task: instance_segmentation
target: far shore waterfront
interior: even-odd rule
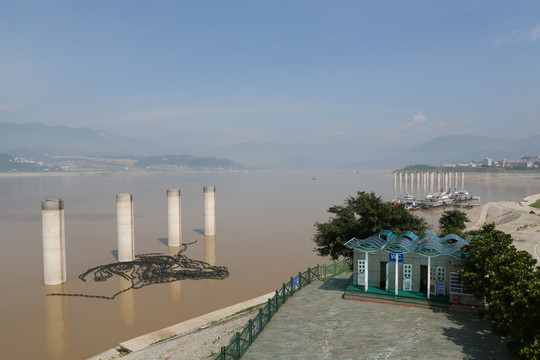
[[[127,360],[152,359],[161,359],[164,355],[169,359],[181,359],[187,356],[191,359],[210,359],[219,352],[220,347],[228,344],[232,336],[243,328],[249,319],[255,315],[254,305],[264,303],[265,297],[271,298],[273,292],[260,297],[178,324],[122,343],[117,347],[95,356],[88,360],[111,360],[121,357]],[[540,262],[540,242],[537,235],[540,230],[540,211],[528,206],[540,199],[540,194],[535,194],[527,197],[520,202],[508,201],[491,202],[474,209],[465,210],[470,220],[467,230],[478,229],[486,222],[495,222],[497,228],[513,236],[515,245],[518,249],[530,252]],[[133,346],[136,351],[123,355],[121,351]],[[517,174],[509,174],[508,179],[515,178]],[[235,313],[230,312],[233,307]]]
[[[92,170],[70,171],[34,172],[0,172],[0,178],[4,177],[8,178],[25,177],[62,176],[113,176],[136,175],[147,175],[165,173],[181,173],[185,174],[216,173],[240,173],[250,171],[271,171],[277,169],[264,169],[260,168],[254,169],[247,168],[242,170],[198,169],[177,169],[165,170],[151,169],[117,170],[113,171],[107,170]],[[504,169],[501,170],[465,171],[466,179],[477,181],[499,181],[503,182],[512,181],[523,181],[536,179],[540,179],[540,169]],[[388,172],[388,176],[391,176],[392,172]],[[450,168],[447,171],[455,171]],[[312,170],[317,172],[317,169]]]

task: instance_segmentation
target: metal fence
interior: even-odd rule
[[[297,276],[293,277],[278,290],[276,290],[275,294],[264,306],[260,308],[258,314],[252,319],[250,319],[248,323],[241,332],[237,332],[228,346],[222,347],[220,353],[215,358],[215,360],[220,360],[239,359],[247,350],[281,306],[292,296],[298,291],[315,280],[324,280],[340,274],[350,269],[349,262],[347,258],[329,265],[318,265],[313,268],[309,268],[304,272],[299,272]]]

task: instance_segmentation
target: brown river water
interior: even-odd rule
[[[360,191],[373,191],[387,200],[394,198],[393,181],[388,171],[314,170],[285,171],[251,171],[231,173],[175,173],[127,175],[34,176],[0,177],[0,286],[2,293],[0,300],[0,359],[84,359],[113,347],[121,342],[275,290],[295,274],[319,263],[329,263],[313,251],[314,222],[328,220],[327,207],[342,203],[346,197]],[[115,262],[117,239],[115,194],[127,192],[134,194],[135,234],[135,254],[160,252],[171,254],[177,250],[166,247],[167,229],[166,192],[167,188],[180,188],[182,198],[182,229],[184,242],[198,241],[187,248],[186,255],[191,258],[225,266],[230,270],[230,277],[224,280],[186,280],[128,291],[111,300],[76,297],[45,296],[55,292],[78,293],[109,296],[129,286],[124,280],[114,277],[105,282],[80,281],[78,275],[95,266]],[[67,283],[59,286],[43,286],[41,223],[41,200],[61,198],[65,203]],[[466,184],[468,190],[483,197],[481,201],[516,200],[540,192],[540,180],[531,178],[521,181],[487,181],[477,179]],[[216,185],[216,238],[206,238],[202,234],[203,220],[203,189],[205,185]],[[436,215],[425,214],[430,223],[437,223]]]

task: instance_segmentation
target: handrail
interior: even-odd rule
[[[303,272],[299,272],[295,277],[291,277],[287,283],[283,283],[281,289],[276,290],[275,295],[271,298],[269,298],[266,304],[260,308],[258,313],[254,318],[249,320],[247,324],[242,331],[235,334],[228,346],[223,346],[220,352],[213,360],[220,360],[239,359],[247,350],[281,306],[291,297],[305,286],[316,280],[326,280],[349,270],[350,266],[348,258],[329,265],[318,265]]]

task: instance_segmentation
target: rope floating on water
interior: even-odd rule
[[[183,254],[187,248],[187,246],[195,243],[183,244],[181,250],[176,254],[172,256],[157,253],[137,255],[134,261],[120,262],[97,266],[88,270],[79,276],[82,281],[86,282],[86,277],[93,272],[93,279],[98,282],[105,281],[115,275],[122,277],[131,282],[131,286],[118,292],[111,296],[105,296],[81,294],[51,293],[46,296],[73,296],[108,299],[112,300],[118,295],[131,289],[139,289],[148,285],[173,282],[175,281],[189,279],[195,280],[206,279],[224,279],[229,276],[229,272],[227,268],[223,266],[213,266],[203,261],[190,259]]]

